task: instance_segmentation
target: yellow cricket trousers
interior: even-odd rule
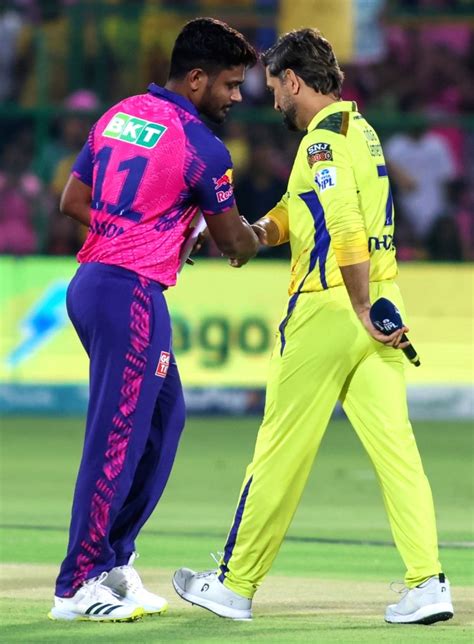
[[[341,400],[344,410],[374,465],[379,480],[395,543],[407,569],[405,581],[410,588],[440,571],[434,510],[430,486],[424,472],[407,411],[404,355],[401,351],[382,345],[371,338],[353,312],[345,286],[319,292],[301,293],[284,331],[284,339],[279,333],[271,360],[264,417],[258,434],[253,459],[247,469],[233,523],[220,564],[220,578],[227,587],[244,596],[251,598],[273,563],[299,502],[321,441],[337,400]],[[382,296],[394,302],[404,315],[404,308],[399,290],[393,280],[370,284],[371,302]]]

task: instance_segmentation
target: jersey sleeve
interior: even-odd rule
[[[369,260],[367,233],[363,216],[359,206],[358,191],[352,165],[352,161],[344,135],[316,129],[312,133],[311,141],[307,148],[307,161],[314,188],[324,213],[326,224],[338,265],[343,266],[360,263]]]
[[[279,233],[279,238],[276,245],[280,245],[289,241],[289,230],[288,207],[288,193],[285,194],[275,207],[270,210],[265,216],[265,217],[269,219],[277,226]]]
[[[233,182],[233,167],[230,154],[223,143],[201,124],[196,123],[186,127],[186,133],[190,144],[185,166],[185,179],[191,190],[197,204],[205,215],[212,215],[227,211],[235,205]]]
[[[93,182],[94,151],[94,138],[95,124],[89,134],[88,139],[81,150],[74,163],[71,170],[72,174],[78,179],[89,186],[92,186]]]

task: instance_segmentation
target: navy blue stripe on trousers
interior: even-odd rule
[[[298,298],[303,288],[305,281],[314,269],[319,259],[319,274],[321,283],[324,289],[328,288],[326,277],[326,264],[327,256],[331,239],[326,226],[324,211],[317,194],[312,190],[298,196],[305,202],[313,218],[314,228],[314,245],[310,255],[309,267],[295,294],[290,298],[286,316],[279,326],[280,339],[281,343],[280,352],[282,356],[286,345],[285,329],[295,307]]]
[[[225,576],[228,571],[228,564],[233,552],[238,532],[242,519],[245,506],[253,476],[248,481],[242,493],[236,512],[233,524],[226,543],[225,548],[223,562],[220,567],[221,573],[219,576],[219,581],[224,582]]]
[[[280,323],[279,328],[281,346],[280,349],[280,355],[282,355],[286,344],[285,329],[287,324],[296,305],[297,300],[301,291],[301,285],[295,294],[292,295],[289,301],[286,315],[282,322]],[[301,284],[305,283],[306,275],[305,277]]]

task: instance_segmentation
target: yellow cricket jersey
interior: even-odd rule
[[[288,183],[288,192],[268,215],[278,226],[280,233],[279,243],[290,241],[292,256],[290,295],[308,291],[318,291],[341,285],[343,281],[339,267],[359,263],[370,259],[370,282],[395,278],[397,270],[393,240],[394,224],[393,204],[385,162],[379,139],[374,130],[357,110],[356,103],[349,101],[338,101],[321,110],[311,121],[299,147]]]

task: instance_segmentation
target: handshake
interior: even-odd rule
[[[235,268],[241,267],[257,254],[260,245],[271,246],[279,244],[279,231],[277,225],[268,217],[263,217],[251,225],[244,217],[238,215],[235,211],[222,214],[220,219],[209,218],[205,219],[202,215],[191,229],[182,249],[180,260],[180,271],[185,264],[194,264],[190,256],[198,252],[209,234],[221,251],[223,257],[228,258],[229,265]]]
[[[276,245],[278,238],[278,230],[276,230],[276,237],[274,240],[275,234],[272,235],[272,229],[276,229],[276,227],[272,220],[266,217],[263,217],[253,224],[249,224],[245,217],[241,216],[240,217],[243,223],[252,230],[257,239],[259,244],[265,246],[269,246]],[[229,265],[233,267],[238,268],[247,263],[248,259],[238,258],[229,258]]]

